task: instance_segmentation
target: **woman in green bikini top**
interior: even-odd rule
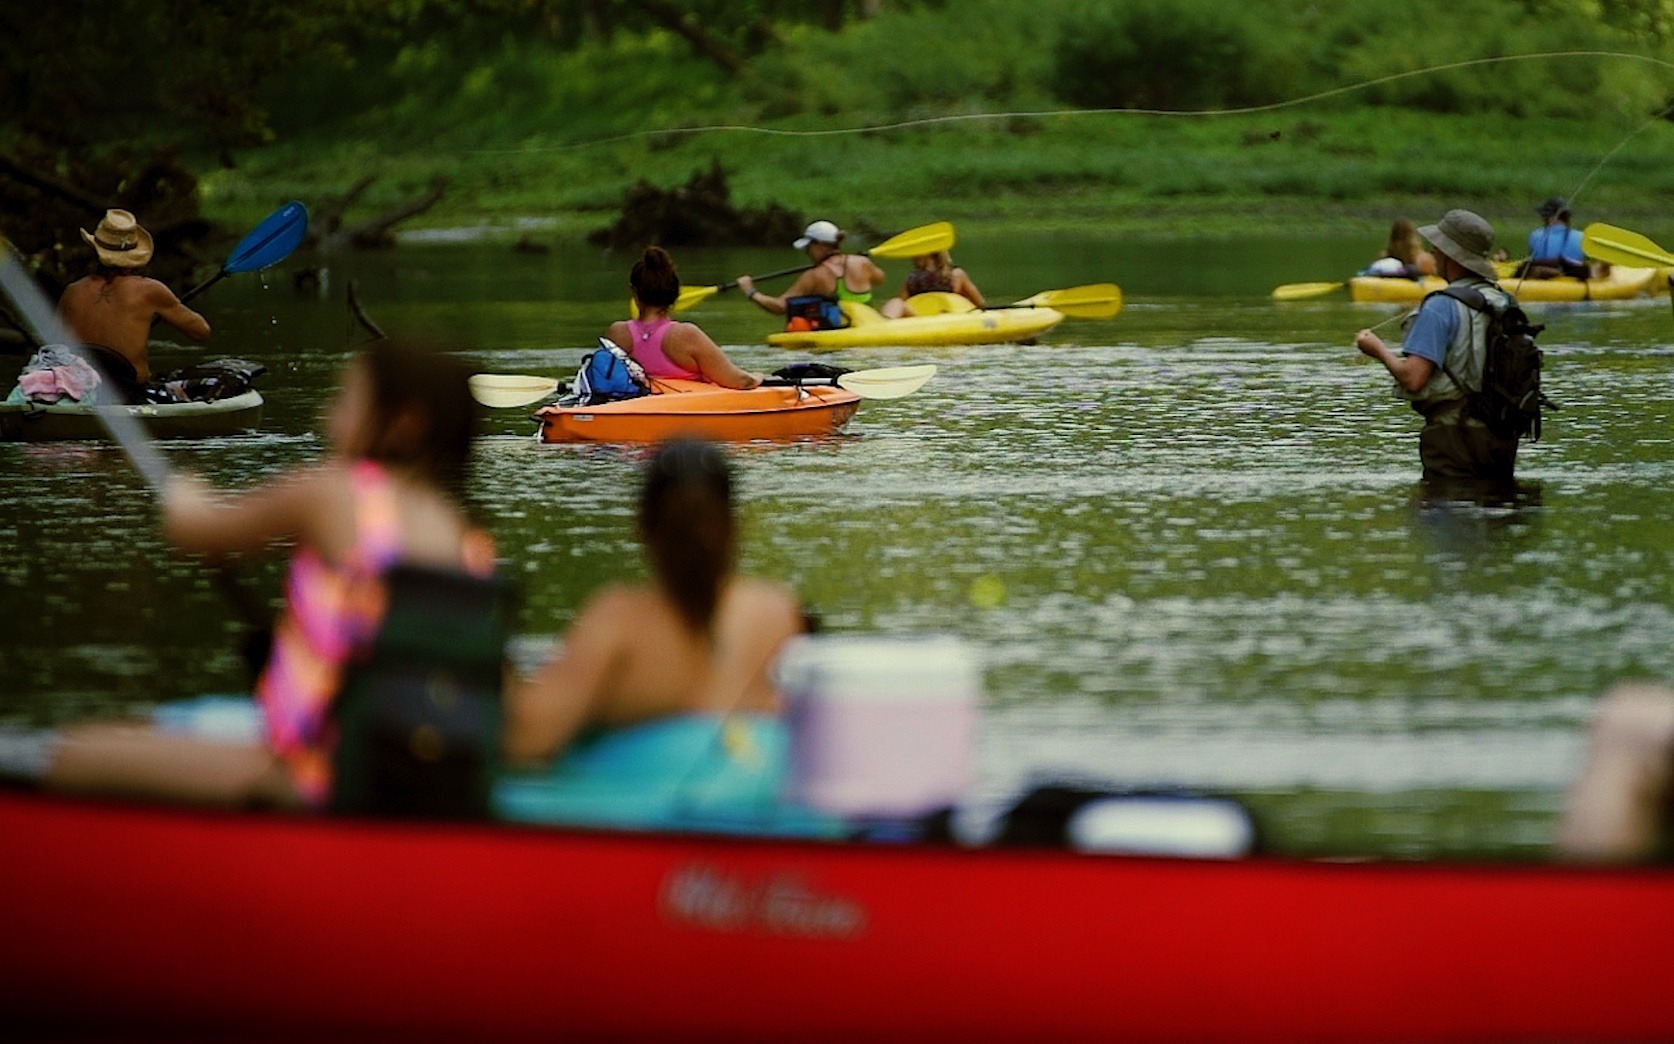
[[[871,302],[874,290],[886,281],[885,272],[867,257],[844,253],[839,246],[846,234],[830,221],[820,220],[810,224],[792,246],[806,252],[813,264],[779,297],[757,291],[750,276],[740,276],[736,282],[741,291],[760,307],[772,314],[785,315],[787,301],[793,298],[811,296],[823,297],[835,301]]]

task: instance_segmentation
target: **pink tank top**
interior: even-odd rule
[[[323,805],[330,793],[331,754],[335,743],[329,707],[339,690],[344,665],[375,636],[386,607],[381,574],[402,558],[399,509],[391,479],[379,464],[360,460],[350,470],[356,529],[355,544],[344,562],[332,566],[309,547],[293,553],[285,585],[286,606],[277,623],[269,660],[254,693],[265,713],[267,746],[284,761],[296,791],[310,804]],[[484,533],[471,532],[462,551],[466,570],[484,576],[493,568],[493,550]]]
[[[649,377],[693,380],[703,380],[701,373],[677,365],[668,358],[663,349],[663,340],[673,321],[669,316],[643,323],[637,319],[628,321],[628,327],[632,335],[629,353],[643,368]]]

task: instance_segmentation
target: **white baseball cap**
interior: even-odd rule
[[[834,245],[838,244],[842,236],[842,232],[833,222],[825,220],[818,220],[808,225],[804,231],[802,237],[796,240],[793,245],[795,249],[804,249],[812,242],[819,242]]]

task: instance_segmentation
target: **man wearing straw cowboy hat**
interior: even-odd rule
[[[1426,421],[1419,438],[1424,479],[1472,479],[1509,481],[1513,475],[1518,439],[1497,435],[1466,409],[1467,393],[1480,390],[1486,350],[1489,317],[1444,292],[1428,294],[1411,320],[1398,355],[1371,329],[1361,329],[1354,341],[1360,352],[1379,361],[1395,379],[1397,394],[1408,400]],[[1448,211],[1437,223],[1418,230],[1441,256],[1441,275],[1449,281],[1449,290],[1460,286],[1480,292],[1489,306],[1501,310],[1512,301],[1495,283],[1496,272],[1489,258],[1494,235],[1491,225],[1475,213],[1457,209]]]
[[[167,286],[142,274],[153,253],[153,238],[127,210],[109,209],[91,234],[83,228],[80,233],[97,254],[98,264],[94,273],[68,286],[59,301],[59,313],[76,337],[94,352],[127,401],[137,401],[145,384],[149,381],[148,344],[151,325],[159,319],[175,327],[192,340],[201,343],[210,337],[210,326],[202,315],[183,305]]]

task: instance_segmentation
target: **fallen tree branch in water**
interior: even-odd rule
[[[387,335],[369,316],[360,302],[358,291],[358,280],[351,279],[348,284],[346,295],[347,304],[352,320],[357,323],[371,335],[367,340],[359,343],[367,343],[387,339]],[[349,331],[353,333],[353,322]]]
[[[351,246],[362,249],[375,249],[394,245],[393,231],[394,226],[428,210],[444,196],[449,180],[438,176],[426,192],[379,217],[356,226],[342,236]]]

